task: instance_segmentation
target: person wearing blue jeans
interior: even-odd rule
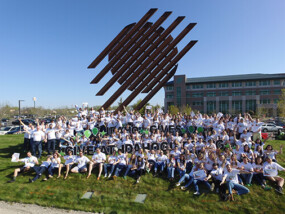
[[[244,156],[242,159],[244,160],[240,163],[239,163],[238,167],[243,170],[247,172],[246,173],[240,174],[240,176],[244,181],[246,185],[251,186],[251,184],[253,176],[253,170],[254,172],[252,164],[248,162],[248,157]]]
[[[173,180],[174,178],[174,174],[176,166],[176,161],[173,154],[171,154],[169,158],[168,160],[167,158],[167,167],[168,179]]]
[[[52,157],[48,156],[46,161],[45,161],[40,165],[42,166],[35,166],[34,169],[36,173],[36,175],[33,179],[29,179],[30,184],[31,183],[34,182],[41,177],[41,176],[49,167],[51,163],[51,158]]]
[[[107,177],[110,178],[113,173],[116,166],[115,163],[117,160],[116,151],[114,150],[111,156],[108,157],[108,163],[104,163],[104,167],[105,177],[109,176]],[[110,168],[111,169],[109,175],[108,174],[108,168]]]
[[[167,161],[167,157],[162,150],[160,152],[159,150],[159,155],[157,157],[157,161],[155,163],[154,168],[155,176],[157,175],[157,171],[159,171],[160,175],[164,170],[165,166],[165,162]]]
[[[117,160],[114,164],[118,165],[117,166],[113,177],[114,179],[119,176],[121,171],[125,169],[127,164],[127,155],[121,152],[123,151],[120,148],[118,151],[118,155]]]
[[[249,193],[249,189],[244,186],[239,184],[238,177],[237,175],[241,173],[246,173],[248,172],[236,169],[232,169],[230,164],[229,163],[226,167],[222,181],[219,185],[223,185],[225,182],[227,185],[227,187],[229,191],[229,199],[232,201],[234,201],[233,192],[232,194],[232,189],[236,190],[238,195],[246,194]]]
[[[211,186],[208,181],[206,170],[204,168],[204,164],[202,163],[197,164],[197,165],[193,171],[193,175],[194,179],[193,182],[195,189],[194,195],[200,195],[199,188],[199,186],[198,185],[203,183],[204,184],[206,185],[209,190],[211,190]]]
[[[128,165],[126,166],[126,170],[124,174],[124,179],[126,179],[126,177],[129,173],[129,172],[131,169],[131,167],[132,169],[134,164],[135,166],[136,158],[135,154],[132,154],[128,161]]]
[[[36,129],[36,130],[30,132],[28,131],[26,132],[32,135],[32,140],[33,138],[32,145],[32,152],[33,156],[36,156],[36,150],[38,150],[38,158],[40,158],[42,153],[42,139],[43,141],[45,137],[45,133],[42,131],[40,126],[38,125]]]
[[[37,158],[40,158],[42,153],[42,142],[40,141],[33,141],[33,146],[32,150],[33,156],[36,156],[36,151],[38,151],[38,154]]]
[[[180,179],[176,185],[176,186],[180,186],[182,182],[186,181],[184,180],[190,180],[184,185],[186,186],[182,186],[181,189],[183,189],[183,190],[189,187],[192,183],[194,179],[193,177],[193,173],[191,174],[190,172],[189,174],[185,173]]]

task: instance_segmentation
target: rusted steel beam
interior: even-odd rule
[[[152,46],[145,51],[141,56],[137,54],[134,56],[139,59],[129,68],[129,67],[124,66],[116,72],[124,73],[124,75],[122,75],[118,81],[121,84],[136,70],[145,59],[149,56],[152,51],[158,47],[173,30],[180,24],[185,17],[184,16],[180,16],[168,27],[158,39],[154,42]]]
[[[172,12],[165,12],[148,30],[140,38],[127,52],[120,60],[112,69],[113,70],[114,68],[114,73],[137,51],[144,42],[148,40],[150,36],[165,20],[169,17]]]
[[[136,23],[131,23],[133,24],[128,25],[112,40],[109,44],[95,59],[88,67],[89,68],[94,68],[105,58],[115,45],[117,45],[120,40],[128,33],[135,24]]]
[[[96,94],[97,96],[104,95],[107,90],[115,83],[123,72],[122,69],[121,71],[117,71],[112,77],[104,86],[100,91]],[[155,40],[155,38],[160,37],[158,36],[162,33],[163,29],[161,26],[157,31],[157,32],[153,34],[150,38],[150,40]],[[130,66],[133,62],[132,60],[130,61],[129,61],[124,65],[126,65]],[[137,52],[143,52],[144,50],[142,48]],[[150,45],[150,44],[151,43],[147,44]]]
[[[183,56],[195,45],[197,41],[190,41],[182,50],[182,51],[178,53],[174,59],[169,63],[157,77],[158,78],[162,78],[163,76],[163,71],[167,70],[166,71],[168,72]],[[139,86],[135,88],[135,89],[127,98],[116,110],[117,111],[121,111],[123,108],[123,106],[127,106],[140,92],[145,86],[145,84],[143,81]]]
[[[164,69],[165,70],[168,70],[172,68],[188,51],[198,42],[195,40],[192,41],[190,41],[173,60],[171,60],[167,66],[167,67],[164,68],[161,72],[156,78],[157,79],[158,79],[162,78],[163,74]],[[156,82],[152,81],[154,82],[150,82],[148,86],[143,90],[143,93],[146,93],[150,91],[156,83]]]
[[[154,64],[155,64],[160,61],[163,57],[167,55],[170,51],[172,49],[190,32],[196,24],[197,23],[190,23],[171,43],[158,57],[153,63]],[[132,84],[129,88],[129,90],[133,90],[140,82],[141,81],[150,73],[153,67],[151,69],[147,69],[143,72],[137,76],[137,78]]]
[[[140,110],[143,106],[147,104],[150,99],[167,83],[174,75],[175,74],[177,69],[177,65],[175,65],[175,67],[166,75],[152,91],[137,105],[135,109],[136,111]]]
[[[112,59],[91,82],[91,84],[96,83],[98,83],[103,77],[111,68],[121,57],[125,52],[137,39],[145,30],[145,28],[141,28],[145,23],[145,27],[148,23],[146,23],[149,18],[158,10],[156,9],[150,9],[141,19],[130,31],[127,36],[124,37],[114,49],[113,51],[118,53]],[[118,51],[123,45],[125,45],[122,49]]]

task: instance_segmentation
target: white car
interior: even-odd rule
[[[15,126],[10,126],[6,127],[1,127],[0,130],[0,135],[4,135],[8,132],[12,130]]]
[[[283,127],[282,126],[278,126],[273,123],[266,123],[268,124],[263,124],[262,127],[262,132],[277,132],[279,133],[283,131]]]

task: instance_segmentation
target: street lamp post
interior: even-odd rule
[[[20,100],[18,101],[19,103],[19,120],[21,117],[21,102],[25,100]],[[21,133],[21,124],[19,121],[19,127]]]
[[[34,105],[34,110],[35,108],[36,97],[33,97]]]

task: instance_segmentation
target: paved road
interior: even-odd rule
[[[32,204],[28,204],[12,203],[8,202],[0,201],[0,214],[45,214],[90,214],[90,212],[75,211],[69,210],[60,209],[43,207],[36,205]]]

